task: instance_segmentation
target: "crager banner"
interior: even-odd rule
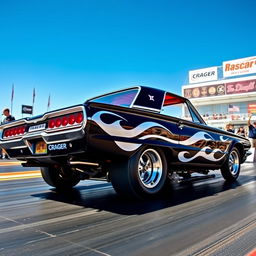
[[[189,83],[196,83],[209,81],[213,81],[218,79],[217,67],[209,67],[211,68],[207,68],[195,70],[189,71]]]

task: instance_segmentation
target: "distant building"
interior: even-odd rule
[[[256,57],[250,57],[237,60],[223,62],[223,66],[190,71],[189,74],[189,85],[182,85],[182,92],[183,96],[189,99],[197,109],[207,123],[212,126],[224,129],[226,124],[230,123],[234,124],[236,128],[247,125],[248,115],[251,113],[255,113],[255,120],[256,118],[256,75],[252,75],[256,72]],[[233,76],[237,78],[229,78]]]

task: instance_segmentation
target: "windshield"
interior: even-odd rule
[[[137,94],[139,89],[129,89],[131,90],[122,91],[111,94],[110,94],[103,96],[90,100],[90,102],[100,103],[113,105],[118,106],[126,107],[130,107],[135,98]]]

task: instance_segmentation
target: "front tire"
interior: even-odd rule
[[[231,182],[235,181],[238,177],[240,172],[241,159],[240,154],[237,148],[234,147],[229,154],[228,158],[222,167],[221,170],[222,175],[224,179],[230,182]]]
[[[62,189],[61,190],[65,189],[69,189],[73,187],[79,183],[80,179],[78,175],[67,168],[57,168],[50,166],[52,167],[42,167],[41,169],[41,173],[44,180],[47,184],[58,189]]]
[[[167,164],[166,159],[162,151],[158,149],[148,148],[138,152],[130,158],[122,161],[113,163],[110,170],[110,176],[111,182],[114,188],[117,193],[129,197],[144,198],[150,196],[155,195],[161,192],[165,186],[167,182]]]

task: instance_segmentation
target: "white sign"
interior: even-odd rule
[[[240,75],[244,75],[254,73],[256,73],[256,56],[252,57],[251,57],[234,60],[228,61],[223,62],[223,76],[226,77],[236,76]]]
[[[213,81],[218,79],[217,68],[218,67],[209,67],[211,68],[206,68],[202,69],[189,71],[189,83],[196,83],[209,81]]]

